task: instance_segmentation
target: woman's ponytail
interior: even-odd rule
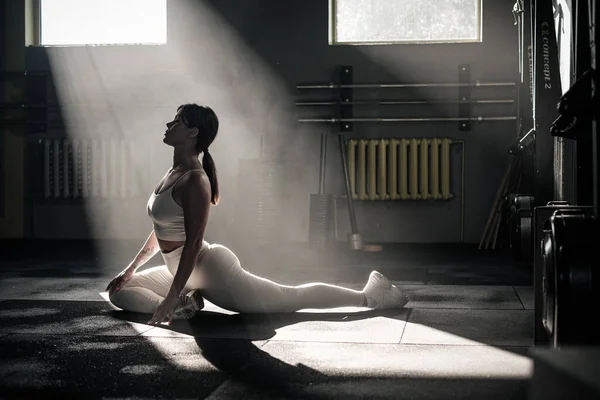
[[[193,127],[198,128],[198,133],[196,141],[196,152],[203,152],[202,164],[211,184],[211,204],[217,205],[219,201],[219,191],[217,173],[213,158],[208,152],[208,148],[216,137],[219,126],[219,121],[215,113],[210,107],[202,106],[193,103],[180,105],[177,111],[182,110],[184,121],[188,127]]]
[[[211,186],[211,204],[217,205],[219,201],[219,189],[218,184],[217,173],[214,161],[212,157],[207,150],[203,151],[203,156],[202,161],[203,167],[209,179]]]

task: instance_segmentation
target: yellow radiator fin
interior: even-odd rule
[[[347,148],[349,175],[353,199],[362,200],[425,200],[429,199],[438,200],[450,200],[453,196],[450,190],[451,176],[450,148],[452,141],[446,138],[415,138],[385,139],[352,139],[347,141]]]

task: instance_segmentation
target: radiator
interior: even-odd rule
[[[121,198],[136,197],[140,192],[135,178],[134,153],[134,143],[129,140],[110,138],[101,139],[46,139],[42,141],[44,156],[44,198],[60,199],[95,198]]]
[[[453,197],[450,188],[450,147],[452,140],[445,138],[436,138],[412,139],[403,138],[399,139],[352,139],[347,142],[348,165],[353,199],[360,200],[448,200]]]

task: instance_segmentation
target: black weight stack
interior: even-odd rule
[[[282,187],[284,176],[284,166],[281,162],[263,159],[248,159],[239,161],[239,176],[237,210],[237,220],[241,227],[250,233],[247,240],[253,244],[262,245],[269,244],[280,241],[282,237],[283,222]]]
[[[555,290],[553,285],[548,285],[548,283],[554,281],[554,269],[548,267],[554,264],[554,260],[551,259],[553,255],[546,246],[550,243],[544,240],[546,235],[545,226],[556,211],[571,210],[580,210],[590,216],[593,211],[593,207],[587,206],[574,206],[565,201],[552,201],[543,206],[535,207],[534,212],[533,223],[534,227],[533,232],[534,263],[533,267],[534,281],[534,344],[537,346],[544,345],[548,345],[552,334],[545,325],[544,320],[549,327],[553,325],[554,303]]]
[[[543,280],[544,298],[543,325],[549,337],[550,347],[558,349],[564,346],[598,346],[600,342],[595,326],[600,300],[597,295],[599,289],[596,250],[598,239],[598,231],[596,222],[590,215],[588,210],[572,208],[557,210],[545,224],[544,251],[544,275]]]
[[[317,248],[321,249],[325,248],[335,240],[333,206],[333,194],[311,194],[310,201],[309,239],[309,245],[313,248]]]
[[[311,194],[310,201],[309,230],[309,236],[308,240],[310,248],[323,249],[335,241],[334,214],[334,198],[332,194],[324,193],[325,189],[326,160],[327,148],[327,133],[321,133],[320,161],[319,178],[319,191],[315,194]]]

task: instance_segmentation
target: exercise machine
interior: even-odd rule
[[[534,207],[545,206],[554,199],[554,138],[547,134],[556,115],[556,101],[561,95],[561,81],[559,71],[559,60],[552,2],[533,0],[517,0],[513,8],[513,13],[518,30],[519,64],[520,81],[517,93],[518,105],[518,141],[511,151],[517,153],[522,164],[521,171],[525,179],[521,178],[526,192],[510,195],[509,241],[514,259],[520,262],[531,263],[534,258]]]
[[[598,214],[600,203],[600,189],[598,124],[600,116],[600,103],[598,99],[597,77],[598,57],[598,14],[595,0],[576,1],[575,5],[577,57],[578,69],[582,68],[580,61],[589,63],[585,71],[561,98],[558,107],[559,116],[552,124],[549,131],[550,136],[576,140],[587,140],[593,144],[586,151],[591,153],[593,177],[592,191],[593,205],[550,204],[545,207],[538,207],[533,211],[537,226],[541,227],[541,233],[536,238],[536,255],[534,264],[535,322],[535,345],[547,345],[555,349],[576,345],[587,346],[600,344],[600,337],[594,329],[595,318],[599,314],[600,298],[599,276],[600,258],[597,247],[600,242]],[[590,58],[579,59],[579,53],[584,54],[586,48]]]

